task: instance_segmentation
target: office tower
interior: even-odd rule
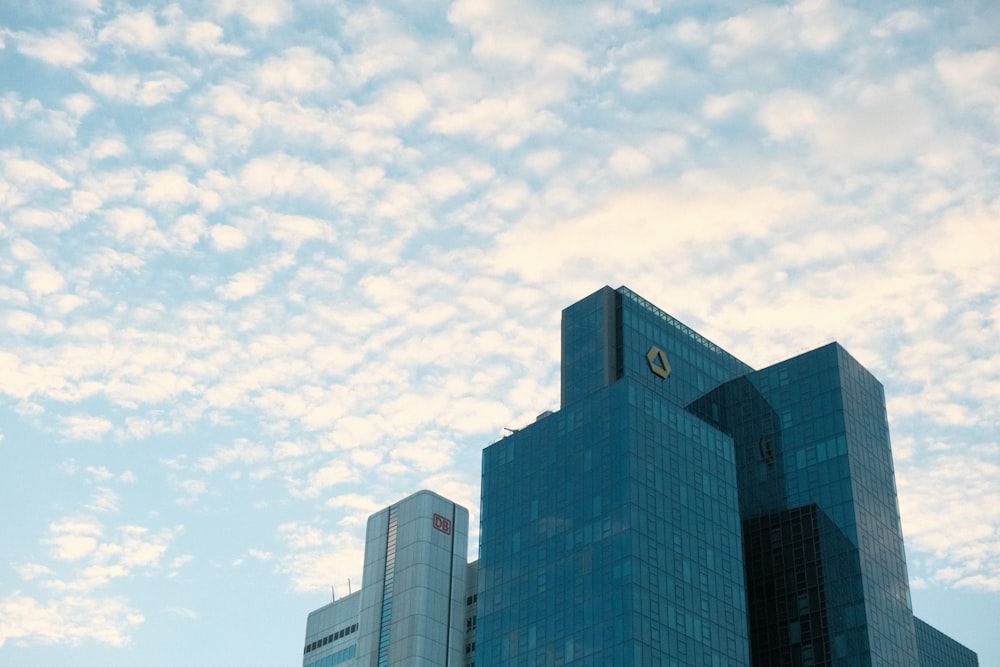
[[[467,623],[469,566],[467,562],[468,514],[466,509],[430,491],[420,491],[372,515],[367,525],[362,589],[313,612],[308,616],[303,661],[304,667],[436,667],[464,665],[466,656]]]
[[[840,346],[833,343],[757,372],[623,286],[605,288],[562,311],[562,407],[485,449],[483,461],[477,659],[479,667],[522,665],[952,665],[976,665],[975,654],[912,618],[882,386]]]

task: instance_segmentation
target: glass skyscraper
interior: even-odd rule
[[[565,665],[842,665],[847,666],[976,665],[975,654],[912,617],[882,385],[838,344],[830,344],[757,372],[626,288],[605,288],[564,310],[562,324],[562,405],[484,450],[476,665]]]
[[[363,590],[309,614],[303,667],[420,665],[460,667],[624,667],[695,666],[978,667],[975,653],[912,615],[882,385],[836,342],[760,370],[751,368],[628,289],[606,287],[563,310],[561,406],[486,448],[483,453],[479,561],[465,565],[466,510],[423,490],[373,515],[368,522]]]

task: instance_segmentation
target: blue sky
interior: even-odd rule
[[[558,402],[559,310],[603,285],[626,285],[757,368],[837,339],[885,384],[915,612],[978,651],[983,665],[1000,665],[1000,353],[1000,4],[805,0],[797,3],[425,1],[381,3],[269,0],[135,4],[97,0],[32,1],[0,8],[0,520],[0,665],[299,665],[306,613],[359,582],[366,515],[419,488],[432,488],[478,512],[480,449]]]

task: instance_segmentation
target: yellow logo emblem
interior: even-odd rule
[[[663,379],[667,379],[670,375],[671,371],[671,367],[664,351],[654,345],[649,350],[646,356],[649,367],[654,374]]]

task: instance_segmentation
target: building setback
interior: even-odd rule
[[[562,311],[562,406],[483,450],[480,560],[465,567],[465,510],[424,491],[369,519],[363,590],[309,614],[303,663],[305,667],[409,665],[554,666],[764,665],[969,667],[978,665],[976,654],[912,615],[882,385],[836,342],[756,371],[629,290],[604,288]],[[414,529],[392,535],[393,513],[412,522]],[[439,529],[451,506],[451,543]],[[397,573],[402,566],[413,569],[404,582]]]

